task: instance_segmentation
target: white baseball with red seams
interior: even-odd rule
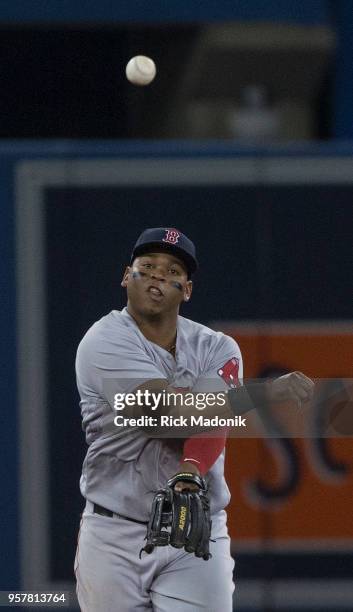
[[[154,62],[151,58],[142,55],[138,55],[130,59],[126,67],[126,76],[128,80],[132,83],[136,85],[143,86],[150,84],[154,79],[156,75],[156,66]]]

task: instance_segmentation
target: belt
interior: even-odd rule
[[[99,515],[108,517],[112,518],[114,517],[140,524],[147,525],[149,521],[141,521],[115,513],[97,504],[93,504],[93,512],[99,514]]]

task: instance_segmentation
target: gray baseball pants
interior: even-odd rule
[[[210,543],[211,559],[207,561],[197,558],[192,554],[170,546],[158,547],[149,555],[144,552],[139,560],[139,552],[143,545],[146,532],[145,525],[114,517],[110,518],[93,513],[93,504],[88,501],[81,521],[75,563],[78,599],[82,612],[143,612],[147,611],[162,612],[232,612],[232,595],[234,590],[233,575],[234,562],[230,554],[230,543],[226,523],[226,512],[222,511],[212,516],[212,538],[216,541]]]

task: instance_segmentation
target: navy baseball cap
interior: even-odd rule
[[[196,257],[196,251],[194,243],[188,238],[182,232],[175,228],[151,228],[144,231],[139,237],[134,247],[130,262],[130,266],[135,258],[146,253],[161,250],[173,254],[185,263],[189,276],[195,272],[199,266]]]

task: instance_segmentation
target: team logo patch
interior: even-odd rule
[[[168,228],[170,229],[165,229],[166,234],[164,238],[163,237],[163,241],[174,245],[178,243],[180,235],[179,231],[173,228]]]
[[[224,366],[217,371],[218,375],[223,379],[230,388],[235,388],[240,385],[239,378],[239,359],[234,357],[227,361]]]

